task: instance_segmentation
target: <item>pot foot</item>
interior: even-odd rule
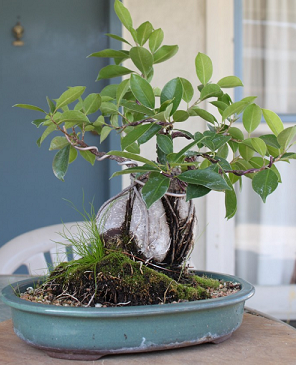
[[[76,353],[66,352],[48,351],[44,351],[47,355],[53,358],[63,359],[70,360],[77,360],[88,361],[92,361],[100,359],[100,358],[105,355],[95,354],[82,354]]]
[[[212,341],[210,342],[214,344],[218,344],[222,342],[223,342],[231,337],[232,333],[231,333],[229,334],[228,334],[224,336],[218,338]]]

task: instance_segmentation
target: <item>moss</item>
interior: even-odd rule
[[[193,280],[193,285],[196,286],[200,286],[204,288],[215,288],[215,289],[219,287],[220,283],[218,280],[210,278],[203,276],[202,277],[195,275],[194,274],[192,278]]]
[[[206,278],[200,278],[195,275],[184,275],[179,283],[173,278],[146,266],[140,261],[135,261],[125,254],[119,251],[109,252],[109,253],[95,265],[89,265],[82,259],[68,263],[63,263],[59,265],[49,278],[50,287],[56,290],[55,294],[58,295],[64,291],[70,293],[75,293],[75,297],[86,303],[93,294],[96,303],[115,305],[119,303],[127,303],[130,305],[138,305],[168,303],[176,301],[190,301],[194,300],[205,299],[209,297],[207,289],[209,286],[214,287],[218,286],[220,282]]]

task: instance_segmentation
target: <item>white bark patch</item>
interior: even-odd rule
[[[170,247],[170,233],[166,218],[165,210],[161,201],[155,202],[148,211],[142,199],[136,196],[133,208],[130,229],[130,233],[134,238],[137,245],[142,254],[148,259],[152,259],[158,262],[163,262]]]
[[[119,230],[123,226],[125,219],[126,209],[126,205],[129,198],[129,192],[119,197],[105,206],[97,217],[97,223],[100,234],[105,233],[111,230]]]
[[[190,207],[190,203],[188,202],[186,202],[185,198],[180,198],[178,201],[178,211],[180,219],[183,220],[187,219],[189,214]]]

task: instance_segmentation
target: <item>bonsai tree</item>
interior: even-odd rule
[[[260,108],[255,102],[256,96],[246,97],[234,103],[227,92],[228,88],[244,86],[237,76],[228,76],[214,82],[211,81],[213,68],[210,58],[201,52],[195,57],[196,85],[179,76],[169,79],[162,89],[151,85],[155,66],[170,59],[178,50],[178,45],[163,45],[164,34],[162,29],[155,29],[148,20],[135,29],[129,12],[119,0],[115,0],[115,11],[122,24],[131,33],[133,44],[115,34],[106,34],[125,45],[129,50],[104,49],[88,56],[114,58],[114,64],[101,68],[97,80],[125,77],[120,83],[107,86],[99,93],[85,94],[85,86],[70,87],[55,101],[47,98],[49,110],[45,111],[37,106],[22,104],[16,106],[44,113],[42,118],[32,122],[37,127],[45,127],[44,132],[36,143],[40,146],[53,131],[58,131],[62,134],[53,138],[50,144],[50,150],[58,150],[53,160],[53,171],[57,178],[64,180],[68,167],[77,157],[78,153],[91,164],[107,158],[118,162],[120,168],[112,177],[128,174],[132,177],[130,186],[104,204],[97,215],[97,225],[105,246],[121,248],[149,263],[164,267],[180,268],[193,248],[196,226],[196,214],[192,199],[199,198],[215,190],[225,195],[226,219],[232,218],[238,209],[234,184],[242,185],[242,178],[251,178],[254,191],[260,195],[263,201],[276,189],[281,180],[276,164],[281,161],[288,161],[296,156],[289,151],[296,133],[296,126],[285,128],[279,116],[270,110]],[[110,133],[121,134],[121,149],[102,152],[99,146],[88,145],[87,136],[90,132],[97,134],[100,142],[104,141]],[[195,132],[189,131],[182,124],[189,119],[198,117],[207,122],[208,129],[203,131],[197,120]],[[150,139],[155,140],[156,158],[144,158],[141,153]],[[252,134],[261,122],[262,116],[270,129],[270,133],[255,138]],[[220,118],[216,117],[203,108],[205,100],[217,108]],[[187,142],[182,149],[175,149],[174,142],[178,137]],[[135,67],[127,68],[121,63],[129,58]]]

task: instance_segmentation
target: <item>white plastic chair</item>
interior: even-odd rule
[[[67,241],[61,237],[58,233],[63,232],[63,228],[69,229],[74,234],[77,232],[76,227],[77,223],[71,222],[72,223],[58,224],[49,226],[30,231],[20,235],[9,241],[4,246],[0,247],[0,274],[5,275],[10,275],[22,265],[26,266],[30,275],[43,275],[48,273],[48,263],[44,254],[49,252],[53,266],[63,261],[68,261],[67,256]],[[73,255],[76,260],[78,255]]]

